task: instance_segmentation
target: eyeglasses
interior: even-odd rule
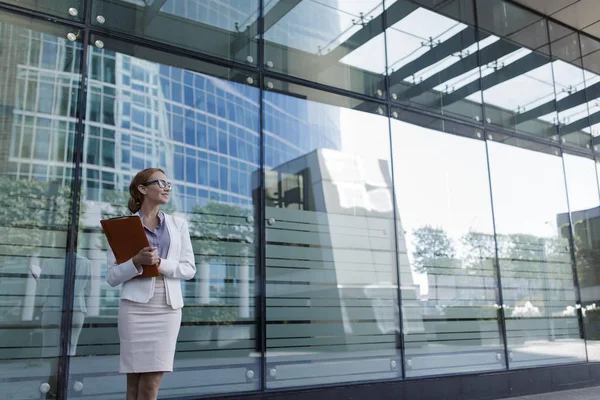
[[[173,186],[172,183],[161,179],[157,179],[159,180],[155,180],[149,181],[143,184],[144,186],[148,186],[157,183],[160,188],[162,189],[167,188],[170,190],[171,190]]]

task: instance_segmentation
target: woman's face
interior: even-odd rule
[[[155,172],[144,185],[138,186],[138,190],[144,195],[144,202],[147,202],[159,205],[168,203],[171,187],[171,183],[167,179],[166,175],[161,172]]]

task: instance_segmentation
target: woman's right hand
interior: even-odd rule
[[[149,247],[145,247],[136,254],[132,259],[133,262],[136,267],[139,267],[143,265],[153,265],[158,263],[159,259],[158,252],[156,248]]]

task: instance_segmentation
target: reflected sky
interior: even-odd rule
[[[266,40],[296,49],[302,50],[312,54],[325,55],[329,53],[362,28],[362,26],[379,15],[383,10],[381,0],[303,0],[268,30],[263,34]],[[265,12],[276,6],[277,1],[269,1]]]
[[[384,3],[380,0],[304,0],[298,1],[264,0],[264,12],[267,28],[264,37],[268,46],[280,46],[265,52],[277,70],[373,96],[379,90],[377,77],[386,73],[392,76],[392,82],[400,82],[412,89],[406,99],[421,105],[481,120],[482,115],[477,108],[482,96],[476,81],[483,78],[483,99],[489,105],[509,112],[498,115],[489,109],[490,123],[531,135],[556,138],[552,133],[552,126],[558,123],[565,127],[566,143],[591,149],[590,137],[600,135],[599,96],[595,94],[583,103],[567,105],[558,113],[549,110],[549,103],[565,99],[600,81],[596,73],[584,71],[585,82],[581,75],[581,55],[574,54],[573,39],[578,37],[565,27],[552,23],[547,27],[545,20],[510,3],[494,0],[489,6],[499,12],[497,20],[487,21],[489,15],[480,12],[480,20],[494,26],[483,26],[479,33],[481,40],[477,41],[473,27],[448,16],[461,6],[459,1],[451,1],[436,11],[405,0],[385,1],[389,26],[382,34],[381,17]],[[156,3],[162,5],[159,11],[232,32],[243,32],[249,27],[255,30],[259,0],[168,0]],[[582,41],[585,60],[593,60],[598,46],[593,39],[587,38]],[[545,28],[549,28],[555,60],[541,60],[550,51]],[[364,74],[365,85],[348,82],[349,76],[356,73]],[[150,9],[155,3],[141,0],[125,0]],[[468,57],[478,54],[483,66],[471,65]],[[302,73],[304,61],[312,72]],[[452,72],[457,65],[464,66],[464,71]],[[589,127],[586,119],[589,114],[594,115]],[[248,55],[243,52],[234,56],[244,58]],[[410,64],[415,62],[423,63],[419,68]],[[402,97],[402,90],[394,94]],[[455,105],[461,99],[465,104]],[[499,23],[508,17],[503,26]],[[544,124],[534,124],[536,119]]]
[[[398,210],[410,260],[414,263],[414,231],[428,224],[445,230],[457,249],[456,258],[467,258],[468,250],[459,241],[470,232],[493,234],[485,143],[393,120],[391,136],[394,146],[390,153],[388,118],[379,115],[264,91],[264,136],[258,133],[258,88],[113,52],[90,49],[84,160],[84,205],[92,206],[90,227],[98,224],[98,203],[108,201],[101,192],[120,192],[126,185],[131,171],[157,163],[168,168],[182,187],[176,207],[182,212],[215,199],[223,204],[254,206],[251,178],[258,168],[258,138],[264,138],[266,169],[278,172],[315,153],[323,158],[311,165],[315,187],[327,178],[336,196],[323,196],[320,204],[311,204],[310,214],[320,218],[316,235],[300,231],[299,237],[274,238],[292,243],[281,255],[269,247],[273,260],[291,256],[291,251],[308,252],[321,245],[325,250],[314,258],[334,253],[314,279],[327,278],[328,289],[339,290],[335,312],[339,312],[340,337],[361,338],[363,326],[355,324],[356,319],[365,318],[376,333],[389,335],[380,378],[398,377],[399,369],[390,369],[389,356],[398,357],[395,339],[395,258],[376,258],[393,251],[392,198],[387,174],[394,156]],[[60,95],[73,89],[78,70],[67,62],[65,50],[74,45],[40,34],[37,58],[21,50],[14,78],[16,95],[4,95],[5,116],[13,126],[7,172],[11,178],[33,178],[43,181],[71,176],[67,169],[48,169],[52,156],[57,155],[53,166],[70,167],[67,137],[75,133],[71,109]],[[568,211],[561,158],[491,141],[489,145],[497,232],[502,235],[523,234],[543,238],[558,238],[557,216]],[[356,1],[305,1],[267,32],[281,43],[316,54],[328,54],[361,28],[356,18],[376,18],[381,11],[381,3]],[[528,111],[555,98],[553,77],[559,102],[585,89],[578,69],[559,59],[492,87],[485,94],[488,103],[514,111]],[[397,36],[398,47],[387,45],[396,71],[472,28],[419,7],[389,29],[388,39]],[[250,265],[230,259],[239,255],[239,245],[228,242],[220,251],[227,260],[215,262],[205,287],[225,305],[235,284],[248,300],[249,289]],[[598,205],[593,161],[565,155],[572,210],[584,210]],[[501,38],[490,35],[434,62],[401,79],[405,84],[426,81],[463,62],[470,54],[496,46]],[[342,58],[340,62],[378,73],[385,72],[383,34],[379,34]],[[513,50],[480,68],[484,79],[534,53],[522,48]],[[449,79],[441,79],[432,90],[450,93],[465,87],[479,78],[478,66]],[[252,10],[235,9],[230,1],[215,24],[231,31],[231,20],[252,21]],[[166,2],[163,12],[183,13],[200,18],[200,2],[174,3]],[[566,124],[582,117],[593,101],[562,110]],[[231,326],[218,328],[245,339],[243,348],[256,359],[249,329],[237,331]],[[340,293],[359,288],[358,300],[374,302],[355,311]],[[412,271],[414,278],[402,277],[404,285],[421,284],[423,294],[430,295],[428,276]],[[279,355],[299,357],[308,370],[317,350],[292,352],[278,348]],[[277,31],[293,25],[309,40],[295,42]],[[94,268],[97,283],[102,265],[101,245],[94,242],[92,251]],[[95,301],[111,302],[114,311],[115,297],[94,284]],[[243,379],[249,356],[238,371],[228,372],[249,387],[257,384]],[[564,353],[542,346],[523,351],[542,355]],[[294,271],[284,278],[304,282],[293,289],[308,285],[294,264]],[[253,303],[229,305],[249,318]],[[251,221],[226,209],[221,213],[239,224]],[[284,340],[298,333],[296,326],[281,324]],[[331,317],[321,310],[312,310],[302,317],[314,325],[314,316]],[[384,289],[386,310],[368,308],[384,298],[377,289]],[[307,15],[318,15],[314,27],[301,26]],[[588,89],[600,79],[589,71],[585,76]],[[348,223],[359,220],[365,222],[367,235]],[[288,304],[283,304],[278,321],[286,321]],[[421,20],[431,31],[416,35]],[[199,289],[187,287],[188,296],[197,299]],[[490,306],[494,288],[490,284],[485,295]],[[310,331],[321,340],[331,332]],[[293,179],[287,176],[277,182],[291,186]],[[352,361],[350,368],[364,368],[364,364]],[[559,262],[569,267],[566,251]],[[22,34],[19,40],[32,40],[33,34]],[[557,346],[577,352],[580,346]],[[300,218],[286,222],[293,223],[308,225]],[[307,261],[298,255],[290,264]],[[199,367],[188,358],[186,368]],[[359,260],[355,250],[359,245],[363,251]],[[290,206],[288,216],[299,217]],[[341,374],[342,379],[354,379],[350,374]],[[538,117],[552,122],[549,114]],[[221,345],[235,340],[222,338]],[[319,19],[334,13],[334,19]],[[382,57],[367,57],[372,51]],[[236,358],[235,352],[221,358]],[[70,73],[60,68],[71,65]],[[202,360],[210,364],[213,355]]]

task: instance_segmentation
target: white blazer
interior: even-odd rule
[[[170,237],[170,244],[166,259],[161,259],[159,270],[161,277],[145,279],[131,279],[143,272],[142,267],[136,268],[131,259],[124,263],[117,265],[112,249],[108,248],[107,257],[107,268],[106,279],[109,285],[113,287],[123,284],[120,298],[141,303],[147,303],[154,294],[155,280],[163,278],[165,283],[167,302],[174,310],[184,307],[180,281],[181,278],[188,280],[193,278],[196,272],[195,260],[186,219],[164,214],[168,233]]]

